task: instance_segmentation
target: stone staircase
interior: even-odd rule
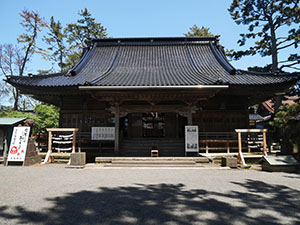
[[[133,139],[123,139],[121,142],[120,148],[122,155],[130,156],[131,157],[150,157],[151,149],[156,146],[159,151],[159,156],[162,157],[170,156],[177,157],[181,157],[185,155],[184,144],[184,139],[180,139],[160,138],[135,138]]]

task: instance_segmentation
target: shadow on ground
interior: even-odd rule
[[[15,207],[13,211],[6,206],[0,207],[0,221],[8,221],[13,220],[20,224],[25,224],[29,223],[36,224],[119,224],[226,224],[299,224],[300,218],[299,191],[283,185],[271,185],[264,182],[249,179],[243,183],[233,182],[239,191],[233,191],[225,193],[212,192],[200,189],[196,190],[187,190],[183,184],[171,185],[173,184],[160,184],[150,185],[138,184],[128,187],[106,188],[101,188],[97,191],[84,191],[68,194],[62,197],[49,198],[45,200],[52,202],[54,207],[43,209],[38,212],[28,210],[20,206]]]

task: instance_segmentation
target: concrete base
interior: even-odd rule
[[[288,165],[270,165],[264,162],[262,165],[262,169],[263,171],[272,172],[297,172],[299,171],[299,167],[291,165],[290,166]]]
[[[79,153],[71,153],[71,158],[70,165],[73,166],[82,166],[86,164],[86,154],[85,152],[81,152]]]
[[[232,168],[237,168],[237,158],[233,157],[222,157],[222,166],[224,166]]]

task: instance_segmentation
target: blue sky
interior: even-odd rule
[[[244,32],[247,28],[241,25],[239,26],[234,23],[227,10],[232,0],[212,0],[208,1],[200,0],[125,0],[106,1],[100,0],[74,0],[70,1],[56,0],[11,0],[1,2],[0,25],[1,34],[0,37],[0,44],[9,43],[17,44],[16,37],[24,31],[20,24],[20,18],[19,14],[23,9],[36,10],[48,21],[52,15],[56,20],[60,20],[64,24],[74,22],[79,18],[76,12],[86,7],[91,12],[93,17],[105,27],[109,36],[116,37],[162,37],[181,36],[188,31],[190,27],[196,24],[200,27],[203,26],[209,27],[212,33],[221,35],[221,43],[228,49],[239,49],[237,42],[240,33]],[[249,66],[261,65],[262,66],[270,62],[270,58],[264,58],[258,57],[246,57],[241,60],[231,62],[234,66],[240,69],[245,69]],[[38,69],[49,69],[52,65],[44,60],[40,56],[35,56],[28,65],[26,72],[35,74]],[[46,48],[46,45],[41,41],[42,37],[46,32],[46,29],[39,37],[39,46]]]

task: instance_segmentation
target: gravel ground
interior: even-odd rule
[[[8,167],[0,166],[0,224],[109,224],[113,225],[118,224],[221,224],[300,224],[300,174],[270,173],[254,170],[239,170],[204,168],[107,168],[92,166],[81,169],[67,169],[62,165],[47,165],[35,167]]]

